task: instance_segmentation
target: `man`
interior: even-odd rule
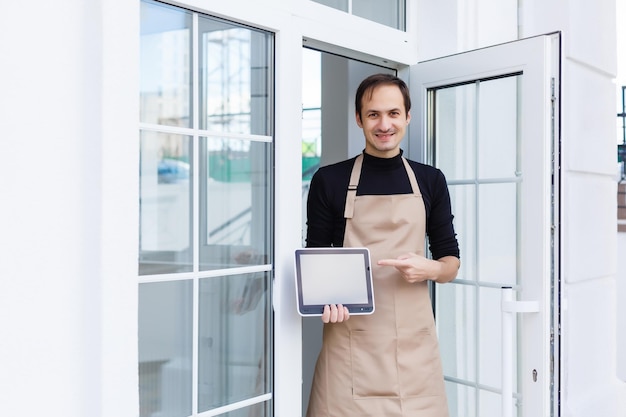
[[[449,195],[444,175],[438,169],[403,158],[400,146],[410,120],[410,99],[407,85],[397,77],[378,73],[363,80],[356,93],[356,123],[362,128],[366,141],[363,155],[319,169],[312,179],[307,206],[307,247],[343,246],[348,247],[369,247],[372,257],[376,312],[371,315],[350,317],[348,310],[340,305],[325,306],[323,317],[324,326],[323,344],[316,366],[307,417],[443,417],[448,415],[442,370],[427,281],[448,282],[455,278],[460,264],[458,244],[453,226]],[[424,243],[427,236],[433,259],[424,258]]]

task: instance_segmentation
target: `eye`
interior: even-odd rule
[[[378,113],[371,112],[373,113],[368,113],[368,118],[376,118],[378,115]]]

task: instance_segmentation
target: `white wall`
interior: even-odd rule
[[[617,372],[618,378],[626,382],[626,304],[623,302],[618,302],[616,314],[618,330],[617,335],[617,365],[618,369]],[[626,257],[622,256],[618,256],[618,270],[617,289],[618,299],[623,301],[626,296]],[[626,252],[626,233],[618,233],[618,253],[623,254]]]
[[[2,137],[2,161],[0,165],[0,349],[0,415],[99,416],[137,415],[136,320],[137,190],[124,184],[137,184],[136,83],[138,4],[115,0],[86,2],[78,0],[53,1],[4,2],[0,14],[0,79],[4,88],[0,96],[0,130]],[[119,51],[134,52],[131,56],[119,56]]]
[[[617,269],[615,155],[615,87],[612,80],[616,73],[616,43],[615,0],[607,0],[591,3],[580,0],[567,2],[561,1],[548,6],[540,1],[531,2],[525,10],[524,20],[524,35],[530,35],[557,29],[563,31],[561,103],[562,107],[562,249],[562,318],[561,357],[562,416],[621,415],[626,407],[625,386],[616,378],[617,366],[616,358],[617,308],[616,285]]]

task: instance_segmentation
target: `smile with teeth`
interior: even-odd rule
[[[380,131],[375,133],[376,137],[380,138],[381,139],[385,139],[390,137],[396,133],[395,131],[388,131],[384,132]]]

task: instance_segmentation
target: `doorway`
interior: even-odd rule
[[[360,82],[369,75],[377,73],[385,73],[396,74],[396,70],[313,49],[303,48],[303,86],[302,178],[302,196],[303,200],[302,227],[302,245],[306,247],[306,203],[310,181],[317,168],[353,157],[362,152],[365,143],[361,129],[356,125],[355,116],[354,95]],[[319,317],[302,319],[302,344],[303,382],[302,391],[303,417],[306,412],[314,369],[322,339],[322,323]]]

